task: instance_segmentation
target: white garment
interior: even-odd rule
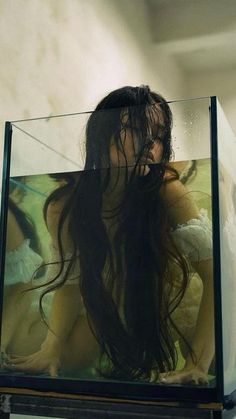
[[[212,226],[210,221],[205,211],[201,209],[199,218],[195,219],[189,219],[186,223],[177,225],[175,229],[172,232],[172,236],[179,250],[192,262],[198,262],[204,260],[212,259]]]
[[[205,211],[201,210],[199,219],[190,219],[185,223],[177,226],[171,233],[176,245],[182,254],[191,262],[198,262],[202,260],[208,260],[212,259],[212,228],[211,223]],[[203,284],[201,279],[197,273],[192,273],[189,278],[189,282],[182,300],[178,307],[174,311],[171,316],[173,321],[187,341],[190,341],[195,329],[203,292]],[[175,284],[170,295],[170,300],[174,299],[176,295],[178,295],[182,282],[182,271],[176,267],[173,267],[174,271]],[[173,330],[173,335],[177,341],[181,338]]]
[[[9,252],[6,252],[5,266],[4,277],[4,285],[11,285],[19,283],[26,283],[32,280],[34,275],[36,271],[40,266],[42,264],[43,260],[40,255],[33,250],[30,246],[30,239],[25,239],[17,248]]]
[[[172,232],[172,236],[179,249],[192,263],[201,260],[206,260],[212,258],[212,233],[211,224],[206,214],[201,209],[201,213],[199,219],[192,219],[183,224],[177,226]],[[43,262],[41,256],[34,251],[30,246],[30,239],[25,239],[23,243],[16,249],[6,253],[5,270],[5,285],[15,284],[20,282],[27,283],[33,278],[35,272]],[[51,246],[51,250],[50,265],[48,265],[47,274],[47,282],[53,279],[59,272],[61,267],[59,252]],[[78,283],[79,274],[80,270],[79,265],[79,261],[78,257],[73,267],[65,284],[73,284]],[[68,252],[65,257],[65,262],[62,272],[56,282],[59,283],[61,278],[65,275],[71,256]]]

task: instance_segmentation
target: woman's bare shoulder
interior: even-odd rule
[[[195,203],[191,193],[178,179],[171,179],[167,177],[160,190],[160,194],[163,204],[167,211],[172,225],[181,224],[191,219],[199,217],[199,211]]]
[[[49,197],[46,202],[46,221],[49,221],[51,217],[59,217],[61,214],[66,205],[73,195],[74,191],[74,187],[69,187],[65,190],[64,187],[60,187],[54,190]]]
[[[62,211],[65,206],[67,199],[64,197],[61,198],[56,200],[49,201],[51,202],[48,204],[46,213],[47,219],[51,217],[51,216],[55,216],[57,214],[61,214]]]

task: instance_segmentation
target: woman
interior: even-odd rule
[[[74,363],[78,366],[88,365],[100,356],[99,371],[101,375],[120,379],[149,380],[161,379],[168,383],[194,382],[199,384],[207,382],[207,373],[214,355],[213,293],[211,251],[211,237],[208,226],[178,178],[177,172],[168,166],[171,155],[171,138],[172,116],[167,102],[159,95],[151,91],[148,86],[135,87],[125,87],[112,92],[101,101],[88,120],[86,132],[86,162],[84,171],[74,175],[50,195],[45,206],[45,217],[52,240],[52,262],[49,267],[47,288],[43,291],[41,298],[51,290],[55,290],[49,324],[48,335],[38,352],[28,357],[14,358],[15,369],[31,372],[44,370],[55,376],[61,364],[65,368]],[[175,324],[174,318],[188,291],[193,268],[199,273],[203,282],[203,295],[191,342],[187,342],[181,332],[181,324]],[[188,350],[183,371],[175,371],[178,358],[175,344],[176,334]]]
[[[22,339],[19,339],[19,334],[26,330],[29,325],[29,318],[31,322],[37,317],[37,313],[32,311],[33,295],[25,292],[32,284],[31,280],[35,272],[43,263],[40,246],[33,222],[14,200],[17,195],[16,188],[12,188],[8,204],[7,230],[5,268],[4,275],[4,298],[1,343],[1,350],[2,358],[5,359],[5,353],[10,352],[15,349],[15,342],[19,343]]]

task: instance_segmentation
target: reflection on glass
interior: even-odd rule
[[[1,347],[3,355],[9,351],[14,350],[14,343],[19,332],[25,331],[27,327],[27,318],[30,314],[32,321],[31,305],[33,294],[23,292],[30,286],[32,277],[35,272],[43,262],[41,252],[41,248],[36,229],[28,213],[21,208],[21,203],[24,199],[25,192],[23,188],[25,183],[25,178],[20,178],[17,183],[12,179],[10,190],[7,219],[7,234],[4,285],[4,294],[3,317],[2,330]]]
[[[225,339],[224,352],[225,382],[227,388],[231,388],[232,383],[234,387],[235,381],[236,353],[235,349],[236,327],[236,314],[235,307],[236,285],[235,277],[236,271],[236,264],[235,260],[236,252],[236,219],[234,195],[235,193],[235,185],[231,177],[223,165],[219,164],[219,170],[220,180],[219,184],[220,188],[221,233],[221,238],[222,242],[221,251],[223,281],[222,285],[223,289],[223,302],[227,304],[227,310],[225,314],[223,323],[224,329],[224,341]]]
[[[6,315],[3,321],[2,348],[5,357],[4,368],[35,374],[43,372],[52,376],[106,378],[153,382],[206,384],[208,371],[213,373],[214,351],[212,260],[210,164],[209,158],[169,164],[171,153],[171,113],[168,105],[162,98],[142,87],[148,99],[142,106],[124,107],[122,91],[121,104],[112,112],[95,112],[90,115],[87,125],[85,170],[28,176],[23,179],[15,177],[10,181],[26,192],[21,203],[13,202],[21,213],[21,223],[11,208],[11,198],[9,208],[8,233],[10,237],[11,223],[19,230],[20,240],[15,234],[13,244],[7,249],[5,279],[4,302]],[[31,266],[30,272],[17,280],[20,286],[15,288],[14,276],[7,273],[7,260],[11,266],[12,252],[18,252],[23,247],[20,261],[26,267]],[[12,301],[20,301],[19,315],[14,317],[9,327],[7,321],[11,319]],[[7,331],[12,331],[25,325],[25,336],[18,338],[14,331],[9,338]],[[32,228],[26,232],[22,226],[22,219],[27,220]],[[106,106],[111,107],[112,94]]]
[[[225,394],[229,394],[235,390],[236,382],[236,307],[235,303],[236,297],[236,214],[235,186],[236,184],[235,169],[235,160],[236,144],[235,135],[230,127],[222,109],[219,103],[217,104],[218,132],[218,153],[219,163],[218,167],[219,173],[220,228],[221,248],[221,269],[223,328],[223,351],[224,373],[224,386]]]

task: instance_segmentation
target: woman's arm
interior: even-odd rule
[[[22,371],[33,372],[48,371],[51,376],[55,376],[61,364],[65,346],[81,311],[81,298],[79,289],[78,280],[75,279],[74,284],[70,282],[69,285],[67,282],[55,290],[52,301],[52,305],[49,318],[49,328],[45,339],[38,352],[26,357],[10,358],[15,363],[14,368]],[[60,267],[60,258],[58,250],[58,224],[64,204],[62,200],[53,203],[48,206],[47,217],[47,225],[49,233],[51,237],[52,247],[54,254],[51,256],[53,264],[48,266],[57,267],[51,270],[51,275],[56,275]],[[66,220],[61,233],[61,238],[63,246],[63,250],[65,254],[71,251],[72,245],[68,233],[68,221]],[[55,260],[55,253],[57,262],[54,266]],[[47,279],[50,281],[53,277]],[[75,276],[78,276],[78,271]]]
[[[212,259],[207,259],[196,262],[192,262],[192,265],[203,281],[203,294],[194,335],[190,344],[197,359],[193,360],[189,353],[186,359],[185,368],[181,371],[177,371],[164,377],[164,382],[171,383],[178,383],[191,382],[202,383],[207,381],[207,374],[210,366],[213,359],[215,350],[214,346],[214,301],[213,274]],[[178,225],[184,224],[190,220],[200,218],[199,211],[190,194],[186,188],[182,185],[180,181],[176,180],[165,184],[162,188],[161,195],[163,203],[167,210],[171,224],[173,228]]]
[[[194,336],[191,344],[197,359],[197,364],[201,370],[207,374],[213,359],[215,351],[214,322],[214,295],[213,272],[213,265],[212,260],[203,260],[196,264],[192,263],[203,282],[203,294],[198,317]],[[186,366],[189,367],[193,365],[192,359],[188,356],[186,360]]]

